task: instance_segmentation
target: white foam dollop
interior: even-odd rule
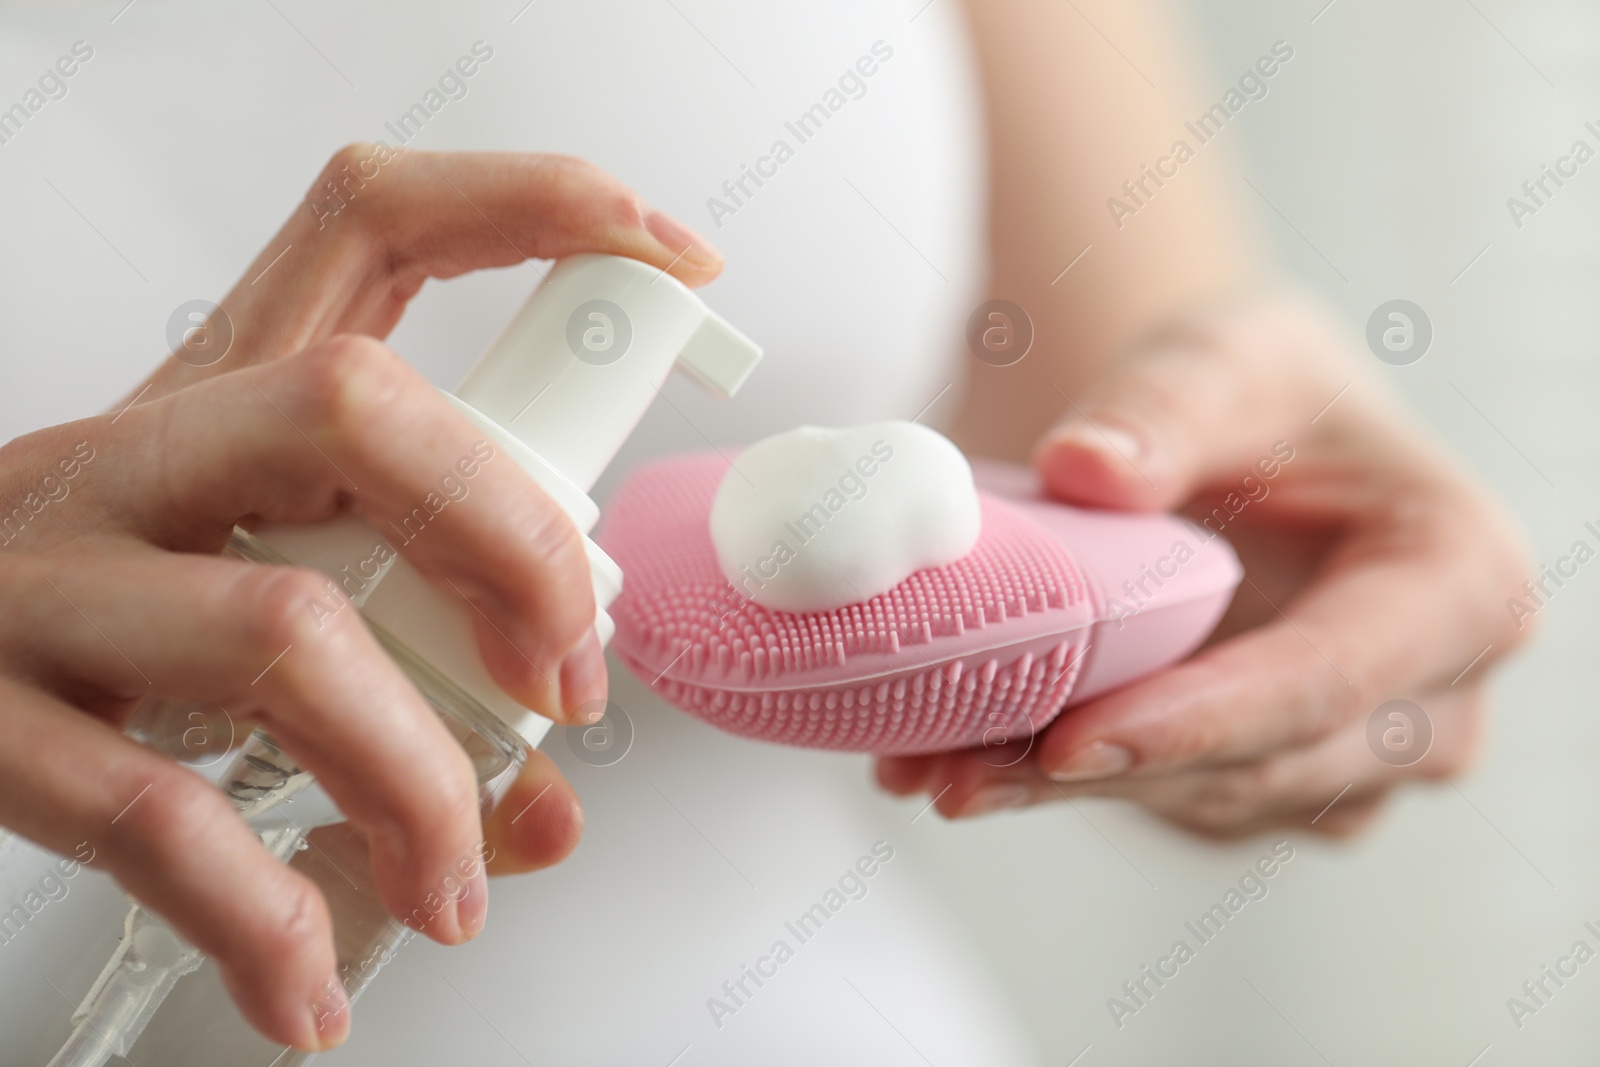
[[[972,551],[980,531],[980,505],[970,466],[957,447],[940,433],[910,421],[886,421],[839,429],[803,426],[756,442],[743,451],[724,476],[710,511],[710,531],[721,570],[740,594],[768,608],[794,612],[824,611],[863,601],[888,590],[918,570],[950,564]]]

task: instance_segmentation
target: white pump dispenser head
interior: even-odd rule
[[[523,441],[582,490],[588,491],[633,430],[675,366],[682,366],[719,396],[733,396],[762,356],[759,348],[701,303],[697,297],[669,274],[634,260],[598,255],[581,255],[562,260],[466,377],[455,396]]]
[[[596,630],[603,645],[614,630],[604,610],[621,590],[621,570],[587,537],[600,513],[586,494],[626,440],[673,369],[681,365],[717,394],[733,395],[762,356],[760,349],[709,309],[687,288],[663,271],[627,257],[586,254],[560,260],[450,398],[498,450],[527,470],[583,532],[597,606]],[[531,746],[540,742],[551,721],[517,704],[496,685],[481,661],[473,638],[472,607],[462,596],[439,590],[391,549],[392,561],[353,598],[366,616],[456,690],[480,704]],[[319,568],[339,582],[347,577],[346,564],[372,559],[374,543],[387,543],[383,535],[358,519],[343,519],[313,527],[273,526],[256,532],[257,538],[292,560]]]

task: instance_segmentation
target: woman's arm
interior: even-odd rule
[[[1203,111],[1188,65],[1174,46],[1170,16],[1153,0],[1101,3],[1084,0],[970,0],[967,8],[984,86],[990,162],[991,297],[1015,302],[1031,316],[1036,332],[1031,353],[1017,365],[996,368],[972,360],[968,390],[952,434],[967,451],[1021,460],[1111,361],[1162,324],[1246,290],[1257,278],[1260,255],[1232,200],[1236,185],[1227,156],[1236,131],[1223,130],[1219,140],[1203,145],[1183,124]],[[1145,177],[1140,206],[1121,188],[1167,156],[1181,139],[1196,153],[1161,185]],[[1137,210],[1117,225],[1106,203],[1113,196]]]

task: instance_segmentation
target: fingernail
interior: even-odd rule
[[[1128,769],[1133,764],[1133,753],[1121,745],[1096,741],[1073,753],[1066,761],[1046,773],[1054,781],[1082,781],[1111,777]]]
[[[1070,444],[1134,463],[1144,456],[1145,446],[1141,438],[1130,430],[1116,425],[1078,420],[1067,425],[1051,435],[1051,443]]]
[[[657,240],[670,249],[675,257],[681,254],[682,260],[704,268],[720,267],[723,261],[721,254],[704,238],[673,218],[659,211],[653,210],[645,217],[645,227]]]
[[[465,892],[457,902],[457,920],[463,941],[470,940],[481,932],[485,924],[488,906],[488,893],[486,873],[482,862],[474,860],[474,871],[465,881]]]
[[[598,701],[602,707],[608,695],[608,682],[605,658],[597,636],[591,631],[577,649],[566,658],[560,669],[560,682],[563,706],[569,722],[580,723],[585,722],[585,713],[593,709],[584,707]]]
[[[349,1001],[339,977],[335,976],[326,980],[319,995],[310,1005],[311,1016],[314,1030],[311,1044],[314,1051],[326,1051],[341,1045],[348,1036],[350,1025]]]
[[[1010,783],[987,786],[978,791],[959,812],[962,817],[979,815],[1005,809],[1024,806],[1032,799],[1032,790],[1025,785],[1017,783]]]

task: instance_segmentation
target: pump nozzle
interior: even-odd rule
[[[711,391],[726,397],[736,393],[761,357],[761,350],[668,274],[636,260],[604,255],[580,255],[561,260],[469,373],[456,393],[458,398],[515,436],[583,491],[589,490],[626,440],[675,367],[682,366]]]

